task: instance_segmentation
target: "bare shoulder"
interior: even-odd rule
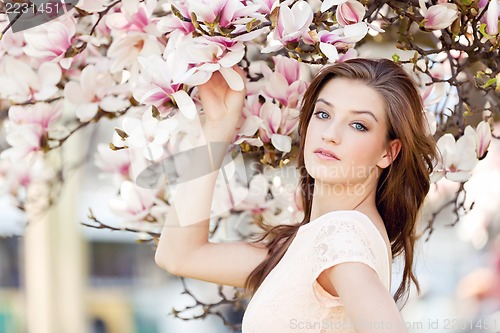
[[[368,212],[364,213],[372,222],[375,227],[376,227],[383,239],[386,245],[386,247],[390,257],[390,261],[392,262],[392,254],[390,242],[384,222],[382,218],[378,212]]]

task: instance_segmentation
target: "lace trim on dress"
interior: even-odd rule
[[[317,279],[322,271],[337,264],[345,262],[360,262],[369,266],[380,276],[376,268],[376,259],[369,240],[363,227],[360,222],[351,218],[337,219],[332,223],[325,223],[319,230],[314,242],[313,253],[315,261],[312,266],[312,282],[314,293],[320,302],[327,307],[342,305],[339,296],[334,296],[327,292],[317,283]]]
[[[382,235],[369,217],[365,214],[359,211],[355,210],[337,210],[328,212],[305,224],[299,227],[298,233],[303,232],[315,226],[317,226],[321,223],[329,221],[333,216],[337,215],[343,218],[352,218],[352,214],[361,216],[370,226],[370,227],[376,234],[380,244],[383,246],[383,251],[385,254],[385,262],[389,270],[392,265],[390,258],[390,252],[387,247],[384,239]],[[387,277],[387,285],[390,290],[391,278],[388,272]],[[313,223],[313,221],[317,221]]]

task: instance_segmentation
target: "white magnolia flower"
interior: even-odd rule
[[[35,73],[34,69],[23,61],[9,57],[3,64],[4,69],[0,76],[0,96],[11,100],[16,103],[23,103],[32,100],[45,100],[55,95],[58,91],[57,84],[59,83],[62,74],[61,69],[57,64],[49,62],[43,62]]]
[[[157,190],[145,189],[129,181],[125,181],[121,184],[119,197],[111,199],[108,204],[111,210],[128,221],[141,221],[149,214],[151,208],[155,202],[155,199]]]
[[[478,159],[483,159],[486,154],[492,138],[490,126],[487,122],[481,121],[477,126],[475,131],[471,126],[467,126],[464,133],[468,135],[474,136],[476,144],[476,155]]]
[[[123,120],[122,125],[124,130],[128,135],[126,141],[128,145],[137,148],[142,148],[144,157],[149,160],[157,160],[163,155],[164,151],[163,145],[170,139],[170,134],[174,131],[177,126],[177,120],[170,118],[163,120],[159,120],[153,117],[152,112],[152,107],[148,107],[144,112],[141,119],[127,117]]]
[[[114,90],[117,88],[116,83],[110,74],[106,72],[97,70],[94,65],[88,65],[82,71],[80,77],[80,82],[71,81],[66,84],[64,88],[64,94],[68,101],[77,105],[76,115],[81,122],[86,122],[91,120],[97,113],[99,108],[108,112],[114,112],[125,109],[130,103],[126,96],[118,97],[113,95]]]
[[[452,134],[448,133],[444,134],[437,142],[437,146],[443,158],[439,160],[431,177],[431,181],[435,182],[443,176],[450,180],[458,182],[466,181],[470,178],[472,169],[475,167],[478,161],[476,154],[476,140],[474,135],[469,132],[466,133],[456,141]]]
[[[133,95],[135,99],[144,104],[149,105],[155,105],[161,114],[165,113],[173,107],[165,106],[169,104],[174,105],[174,103],[185,116],[190,119],[194,119],[197,112],[195,104],[191,98],[183,88],[182,84],[174,84],[172,78],[176,71],[183,69],[180,65],[171,59],[173,55],[171,53],[166,61],[157,55],[153,55],[146,58],[138,57],[142,68],[141,74],[139,78],[139,85],[134,91]],[[184,69],[185,70],[187,70],[187,65]]]
[[[424,17],[424,28],[431,30],[438,30],[445,29],[451,25],[458,17],[458,8],[456,4],[448,3],[441,3],[431,6],[428,9],[424,0],[419,0],[419,4],[421,13]]]

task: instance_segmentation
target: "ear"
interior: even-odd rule
[[[376,165],[383,169],[384,169],[388,167],[396,158],[400,151],[401,147],[401,142],[399,139],[395,139],[391,141],[390,141],[387,148],[385,150],[384,154]]]

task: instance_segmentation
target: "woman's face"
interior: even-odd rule
[[[304,159],[306,170],[316,180],[325,183],[344,185],[354,185],[362,183],[371,172],[378,171],[376,167],[383,168],[388,166],[389,159],[386,153],[386,143],[387,124],[385,106],[384,102],[377,92],[363,82],[344,78],[336,78],[327,82],[321,90],[316,101],[307,129],[305,142]],[[337,158],[328,158],[314,152],[318,149],[324,149],[333,153]]]

